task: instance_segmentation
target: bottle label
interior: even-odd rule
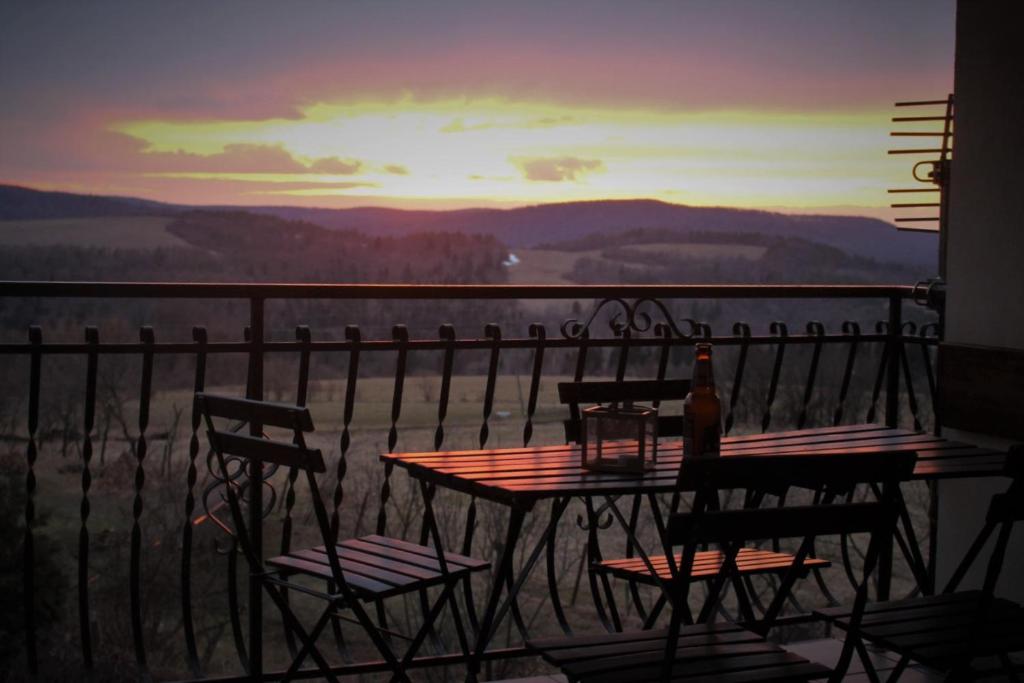
[[[694,414],[685,411],[682,417],[683,425],[682,434],[683,432],[683,453],[684,457],[692,456],[695,452],[695,446],[694,435],[695,431],[694,426]]]
[[[702,442],[700,446],[702,455],[716,455],[720,453],[720,432],[718,424],[709,424],[704,428]]]
[[[721,432],[719,423],[715,421],[708,424],[698,424],[697,416],[691,412],[684,412],[682,417],[683,423],[683,451],[684,457],[696,455],[716,455],[720,453]]]

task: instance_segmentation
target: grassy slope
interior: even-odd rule
[[[174,219],[169,217],[149,216],[109,216],[111,217],[37,220],[18,220],[0,221],[0,246],[50,246],[55,245],[133,249],[153,249],[161,247],[192,247],[187,242],[168,232],[166,228]]]

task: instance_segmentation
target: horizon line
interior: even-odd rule
[[[533,203],[507,202],[493,202],[498,205],[474,204],[444,208],[392,206],[385,204],[370,204],[341,207],[282,203],[246,204],[216,203],[189,203],[173,202],[128,194],[108,194],[76,191],[71,189],[45,188],[16,182],[0,181],[0,187],[11,187],[41,193],[57,193],[96,198],[134,200],[187,209],[234,209],[243,211],[268,208],[319,211],[386,210],[401,212],[450,213],[464,211],[510,211],[532,208],[583,204],[645,202],[683,208],[757,211],[782,215],[873,218],[894,226],[893,221],[879,214],[890,210],[888,206],[835,205],[803,206],[772,205],[758,206],[740,206],[720,204],[692,204],[670,201],[648,196],[584,199]]]

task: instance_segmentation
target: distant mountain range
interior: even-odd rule
[[[332,229],[351,229],[378,235],[396,236],[420,232],[460,232],[492,235],[509,246],[522,248],[637,228],[650,228],[694,232],[758,233],[804,239],[836,247],[853,255],[928,268],[927,275],[936,267],[938,246],[937,235],[899,232],[891,225],[878,219],[858,216],[794,215],[756,210],[678,205],[654,200],[637,199],[558,203],[507,209],[486,208],[442,211],[389,209],[376,207],[337,209],[280,206],[220,207],[201,207],[269,214],[290,220],[302,220]],[[171,215],[199,207],[159,203],[135,198],[84,195],[60,192],[44,192],[18,186],[0,185],[0,220],[22,220],[137,215]]]

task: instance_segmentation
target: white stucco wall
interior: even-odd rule
[[[962,0],[958,2],[955,75],[955,131],[950,202],[950,220],[947,238],[947,342],[1024,349],[1024,108],[1024,41],[1020,40],[1018,5],[1012,2],[977,2]],[[994,492],[1006,488],[1004,479],[945,482],[940,487],[939,542],[939,587],[943,584],[982,522],[987,499]],[[1024,601],[1024,529],[1017,528],[1003,574],[999,592]],[[1004,446],[1007,442],[987,436],[946,431],[946,435],[974,442]]]

